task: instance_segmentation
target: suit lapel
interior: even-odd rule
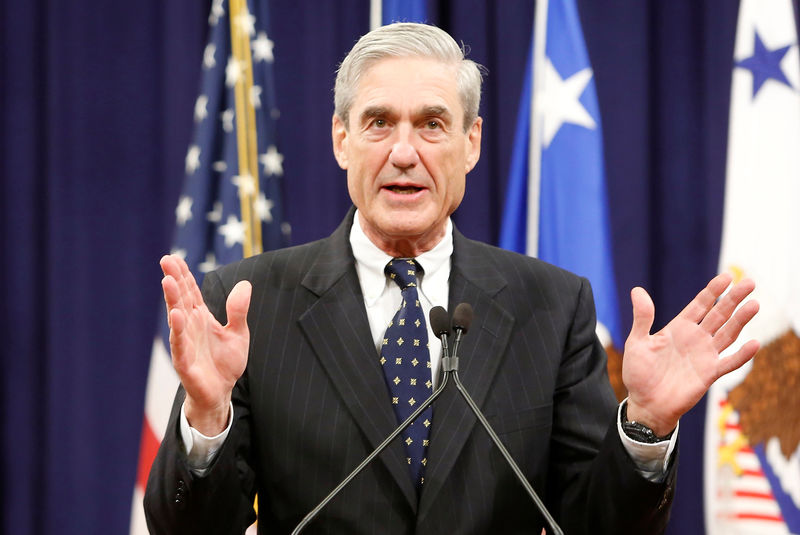
[[[508,343],[514,320],[513,316],[494,301],[494,297],[506,284],[505,280],[487,258],[484,252],[454,229],[454,249],[450,280],[449,307],[451,313],[457,304],[463,302],[471,304],[475,313],[473,323],[459,350],[459,377],[478,406],[483,408],[489,389],[493,382]],[[428,464],[423,491],[421,495],[418,520],[426,516],[443,484],[448,479],[458,456],[476,424],[477,420],[453,384],[450,384],[435,405]]]
[[[349,242],[349,235],[353,214],[352,209],[346,219],[327,241],[326,245],[301,283],[320,298],[299,318],[300,327],[306,335],[312,348],[341,398],[373,448],[377,447],[396,426],[396,418],[389,402],[387,391],[372,338]],[[404,493],[413,511],[417,509],[417,497],[410,478],[401,442],[396,440],[379,456]]]

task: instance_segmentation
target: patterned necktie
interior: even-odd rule
[[[431,369],[426,322],[417,291],[417,270],[422,271],[414,259],[394,259],[386,265],[385,272],[401,289],[402,299],[401,306],[386,330],[380,352],[380,360],[398,423],[403,422],[422,403],[432,394]],[[424,473],[427,462],[428,439],[432,416],[432,408],[428,407],[402,434],[412,479],[419,490],[424,482]]]

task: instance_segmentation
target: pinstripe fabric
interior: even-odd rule
[[[146,504],[154,533],[239,533],[246,523],[248,501],[259,490],[260,533],[286,533],[365,457],[396,425],[371,335],[347,237],[353,212],[329,239],[248,259],[206,277],[203,293],[212,311],[224,321],[224,298],[238,279],[252,280],[254,288],[250,313],[251,349],[247,370],[234,391],[235,419],[232,431],[206,477],[197,479],[188,472],[176,432],[168,433],[151,473]],[[615,403],[605,373],[605,357],[595,337],[593,304],[588,282],[546,264],[468,240],[455,231],[449,308],[462,301],[471,303],[476,317],[462,347],[459,376],[567,533],[658,533],[665,524],[674,481],[674,468],[664,485],[642,480],[622,447],[613,424]],[[501,457],[453,388],[447,390],[436,404],[424,487],[418,501],[410,479],[402,443],[397,441],[331,503],[306,533],[451,534],[538,533],[542,522]],[[187,485],[186,511],[176,511],[170,500],[179,479]],[[180,392],[172,415],[175,419],[181,397]]]

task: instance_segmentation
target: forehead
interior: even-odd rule
[[[388,107],[401,109],[406,108],[443,106],[456,115],[464,112],[459,97],[457,79],[457,66],[434,59],[414,57],[393,57],[376,61],[363,73],[359,80],[353,105],[357,109],[374,106]]]

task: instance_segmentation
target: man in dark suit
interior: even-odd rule
[[[731,278],[719,275],[663,330],[650,336],[655,307],[644,289],[633,289],[634,323],[626,345],[623,376],[630,397],[618,408],[608,385],[604,352],[595,335],[594,307],[588,281],[538,261],[468,240],[452,227],[449,217],[463,198],[466,175],[479,159],[482,121],[477,117],[481,74],[447,33],[426,25],[396,24],[370,32],[356,44],[338,70],[332,131],[334,154],[346,174],[354,209],[328,239],[251,258],[206,275],[202,295],[184,262],[172,255],[162,259],[173,362],[182,382],[166,435],[148,481],[145,504],[150,529],[156,533],[240,533],[253,520],[252,499],[258,492],[259,532],[287,533],[402,420],[399,406],[421,402],[394,389],[412,385],[430,393],[438,376],[438,346],[421,313],[436,305],[472,304],[476,316],[463,347],[460,376],[525,473],[567,533],[657,533],[664,530],[674,487],[678,418],[698,401],[715,379],[752,358],[758,344],[750,341],[729,357],[719,358],[759,308],[752,300],[736,309],[753,289],[752,281],[742,281],[721,298]],[[448,390],[411,434],[396,442],[329,505],[307,531],[323,533],[539,533],[543,521],[456,392]],[[421,359],[386,356],[412,339]],[[415,316],[418,335],[397,335]],[[393,266],[395,262],[408,263],[408,282]]]

